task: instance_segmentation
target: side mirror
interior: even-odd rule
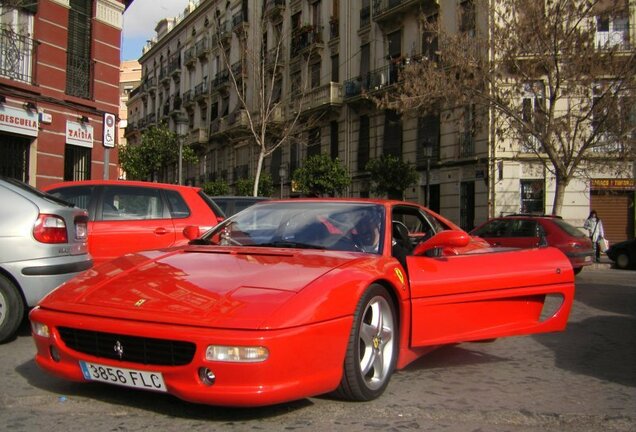
[[[438,233],[426,241],[419,244],[413,249],[413,255],[422,255],[428,251],[439,247],[446,248],[464,247],[468,245],[470,241],[470,236],[467,232],[452,230],[446,230]]]
[[[200,235],[200,231],[198,226],[187,225],[183,230],[183,236],[189,240],[193,240],[199,237]]]

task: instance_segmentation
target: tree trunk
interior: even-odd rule
[[[557,175],[555,179],[556,183],[555,184],[555,194],[553,204],[552,212],[551,214],[556,216],[561,214],[563,205],[565,192],[568,184],[569,183],[569,179],[561,177],[560,175]]]
[[[256,197],[258,196],[258,192],[263,163],[264,157],[264,153],[263,148],[261,148],[258,159],[257,164],[254,180],[253,191],[253,196]]]

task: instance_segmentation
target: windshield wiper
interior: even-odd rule
[[[315,249],[322,250],[326,249],[326,247],[319,245],[305,243],[299,242],[289,241],[279,240],[281,241],[276,241],[265,243],[256,244],[255,246],[266,247],[276,247],[289,248],[310,249]]]

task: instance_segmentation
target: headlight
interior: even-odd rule
[[[268,358],[269,352],[265,347],[222,346],[221,346],[211,345],[207,347],[206,354],[206,360],[212,361],[233,362],[246,362],[248,363],[265,361]]]
[[[32,332],[36,335],[41,336],[39,337],[49,338],[50,334],[49,327],[45,324],[33,321],[31,324]]]

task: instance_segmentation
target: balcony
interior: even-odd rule
[[[36,59],[36,53],[33,39],[18,34],[10,30],[2,29],[0,32],[0,76],[8,78],[25,83],[33,84],[33,66]]]
[[[248,27],[248,19],[246,11],[241,11],[234,14],[232,18],[232,30],[238,33],[246,31]]]
[[[405,15],[412,13],[418,13],[421,7],[425,11],[432,11],[438,7],[438,0],[374,0],[372,16],[373,20],[379,24],[389,23],[393,21],[401,21]]]
[[[298,111],[305,112],[312,110],[322,109],[326,109],[330,107],[337,107],[341,106],[343,102],[342,85],[336,82],[330,82],[329,84],[317,87],[318,88],[311,89],[298,100],[292,102],[293,107],[293,111],[298,112]]]
[[[192,90],[188,90],[183,93],[183,106],[186,108],[191,108],[194,104],[194,93]]]
[[[626,51],[631,49],[630,38],[630,26],[627,24],[618,24],[612,22],[611,30],[608,25],[607,31],[597,31],[595,35],[595,46],[600,50],[607,50],[616,49],[620,51]]]
[[[209,39],[205,38],[205,37],[195,43],[195,53],[198,58],[205,59],[207,56],[209,52],[210,48],[209,40]]]
[[[195,47],[189,47],[184,53],[184,64],[189,68],[193,68],[196,63],[196,54]]]
[[[179,54],[175,54],[170,57],[168,65],[168,69],[170,74],[175,80],[179,77],[181,70],[181,59]]]
[[[286,5],[286,0],[266,0],[264,5],[263,16],[268,19],[272,21],[277,21],[282,20],[283,15]]]
[[[209,135],[210,137],[218,135],[225,129],[225,118],[218,118],[214,119],[210,122]]]
[[[146,126],[153,126],[157,124],[157,117],[155,113],[154,112],[149,114],[148,114],[145,119],[145,122]]]
[[[360,29],[364,28],[370,25],[371,10],[370,6],[365,6],[360,9]]]
[[[224,70],[216,74],[215,78],[212,83],[213,90],[220,92],[227,92],[229,89],[230,82],[229,78],[229,74],[228,70]]]
[[[137,122],[133,122],[129,121],[125,129],[124,136],[128,137],[132,135],[137,132],[138,132],[139,128]]]
[[[268,70],[278,69],[284,66],[285,62],[285,55],[286,51],[285,49],[285,45],[281,42],[278,47],[270,49],[265,56],[265,68]]]
[[[187,138],[189,144],[206,143],[208,142],[208,136],[209,134],[207,129],[205,128],[194,128],[192,131],[191,129],[188,139]]]
[[[162,116],[162,118],[166,118],[169,116],[170,112],[170,105],[169,101],[166,101],[163,105],[161,110]]]
[[[175,115],[181,111],[182,103],[182,99],[180,95],[177,94],[172,97],[171,112],[172,115]]]
[[[208,101],[206,99],[209,94],[209,88],[208,84],[207,77],[204,77],[202,82],[196,85],[194,91],[194,97],[197,102],[201,104],[205,103]]]
[[[301,54],[308,54],[324,47],[324,44],[322,36],[323,26],[305,25],[294,32],[291,43],[291,52],[290,57],[295,57]]]
[[[243,109],[240,109],[233,112],[228,115],[225,124],[225,133],[232,136],[237,136],[249,133],[249,120],[247,111]]]
[[[407,62],[400,60],[398,61],[393,61],[389,64],[361,76],[345,81],[344,86],[344,99],[356,97],[366,93],[381,91],[394,84],[399,81],[402,65]]]
[[[232,34],[232,24],[231,20],[226,20],[221,22],[216,30],[216,32],[212,37],[211,43],[211,47],[213,50],[216,45],[226,46],[231,40]]]
[[[236,81],[238,82],[243,79],[246,75],[246,70],[243,66],[243,61],[237,61],[231,65],[231,69],[232,73],[233,74]]]
[[[170,76],[168,66],[164,66],[160,68],[159,78],[160,82],[165,86],[169,86],[170,82]]]
[[[330,39],[334,39],[339,38],[339,28],[340,20],[336,18],[332,18],[330,21],[330,27],[329,25],[330,33]]]

